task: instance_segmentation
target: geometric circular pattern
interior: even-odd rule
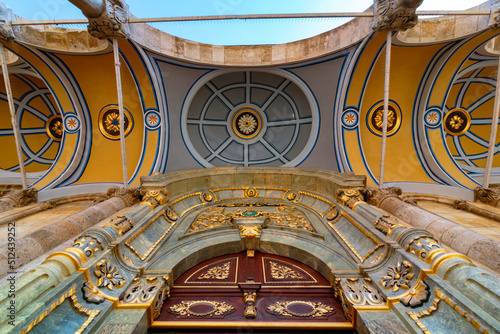
[[[371,132],[379,136],[383,134],[383,123],[384,105],[383,101],[373,105],[368,114],[367,120],[368,126]],[[398,131],[401,123],[401,111],[399,107],[395,102],[389,101],[387,115],[387,136],[392,135]]]
[[[80,122],[78,118],[74,115],[68,115],[70,116],[66,116],[64,120],[65,131],[71,133],[73,133],[79,130],[80,126]]]
[[[99,129],[103,136],[111,140],[120,140],[120,122],[119,111],[118,106],[114,105],[109,105],[102,109],[99,114]],[[133,127],[133,119],[129,111],[124,108],[124,126],[126,130],[124,135],[127,136],[131,131]]]
[[[462,135],[467,132],[470,127],[471,123],[471,118],[469,113],[465,109],[461,108],[454,108],[447,113],[444,117],[443,126],[445,131],[449,134],[453,136],[458,136]]]
[[[147,128],[152,130],[157,128],[160,126],[161,122],[161,118],[159,114],[155,111],[150,111],[145,114],[145,123]]]
[[[263,72],[219,70],[205,75],[192,87],[185,100],[182,112],[181,121],[183,139],[192,156],[204,167],[226,166],[295,166],[305,159],[315,145],[319,129],[319,111],[314,97],[306,85],[291,74],[284,71]]]
[[[425,121],[426,125],[430,127],[434,127],[440,124],[441,120],[441,112],[438,110],[429,110],[425,115]]]
[[[344,113],[342,117],[342,122],[345,127],[351,128],[357,126],[358,122],[358,115],[355,111],[351,110],[349,110]]]

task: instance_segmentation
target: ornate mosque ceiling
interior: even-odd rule
[[[369,33],[358,41],[352,40],[350,46],[308,60],[306,50],[297,50],[297,60],[275,65],[255,66],[214,66],[214,61],[194,62],[161,54],[131,39],[119,41],[122,81],[124,98],[128,176],[130,185],[139,185],[139,176],[206,167],[235,166],[273,166],[322,168],[368,176],[368,186],[377,185],[380,169],[384,74],[386,33]],[[429,43],[405,43],[394,33],[392,56],[385,183],[420,192],[442,192],[440,186],[449,186],[468,191],[481,184],[484,172],[495,92],[498,57],[485,45],[497,35],[495,31],[483,30],[457,38]],[[5,46],[20,59],[11,70],[18,121],[21,127],[23,152],[27,171],[33,186],[41,190],[41,196],[64,189],[72,194],[103,189],[122,182],[116,85],[112,49],[104,42],[95,41],[83,32],[62,29],[44,33],[45,44],[37,46],[27,39],[42,32],[29,28],[28,34]],[[3,150],[0,177],[12,178],[18,167],[9,116],[5,112],[0,121],[0,138]],[[88,51],[70,51],[71,42],[87,39]],[[494,157],[493,184],[500,176],[500,159]],[[1,86],[0,101],[7,111],[5,88]],[[57,51],[65,43],[67,51]]]

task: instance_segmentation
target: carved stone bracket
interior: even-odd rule
[[[104,0],[104,11],[97,17],[88,17],[89,20],[88,31],[94,37],[102,39],[111,38],[127,38],[130,33],[128,23],[129,16],[128,5],[122,0]]]
[[[107,194],[110,198],[113,197],[118,197],[122,199],[128,207],[134,204],[139,200],[140,196],[140,190],[136,188],[125,189],[123,188],[112,188],[108,189]]]
[[[336,193],[337,200],[340,204],[345,205],[353,209],[355,205],[359,202],[364,202],[364,199],[365,189],[361,188],[355,188],[353,189],[338,189]]]
[[[10,23],[11,21],[12,10],[2,2],[0,0],[0,39],[6,40],[10,42],[14,40],[15,36],[12,27]]]
[[[491,5],[491,12],[490,16],[489,25],[490,29],[499,29],[500,27],[500,0],[492,0],[490,1]]]
[[[481,202],[494,207],[499,207],[500,197],[500,188],[493,189],[478,187],[474,189],[474,200],[477,202]]]
[[[162,205],[168,202],[169,197],[168,194],[168,190],[164,189],[160,189],[162,190],[153,190],[141,191],[142,196],[143,195],[142,199],[141,204],[147,204],[154,210],[158,205]]]
[[[399,198],[398,196],[402,194],[402,190],[399,188],[395,187],[392,187],[388,188],[379,189],[375,188],[370,188],[366,189],[365,199],[368,204],[380,207],[383,201],[388,198],[391,197],[395,197]]]
[[[415,12],[418,7],[422,4],[423,0],[374,0],[374,11],[375,13],[373,26],[373,30],[378,31],[400,31],[409,29],[415,26],[418,22],[418,17]]]

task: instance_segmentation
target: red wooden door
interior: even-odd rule
[[[259,330],[271,328],[291,332],[296,329],[321,330],[329,329],[350,330],[351,326],[344,316],[340,302],[335,298],[329,282],[317,272],[302,263],[282,257],[256,252],[252,258],[245,253],[240,253],[223,256],[206,261],[192,268],[178,278],[174,283],[170,298],[166,300],[159,317],[154,324],[155,328],[187,328],[222,329],[248,328]]]

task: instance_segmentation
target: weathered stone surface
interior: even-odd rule
[[[389,30],[387,31],[405,30],[411,28],[417,24],[418,18],[414,11],[422,4],[423,0],[374,0],[374,10],[375,14],[374,19],[373,29],[378,31]]]

